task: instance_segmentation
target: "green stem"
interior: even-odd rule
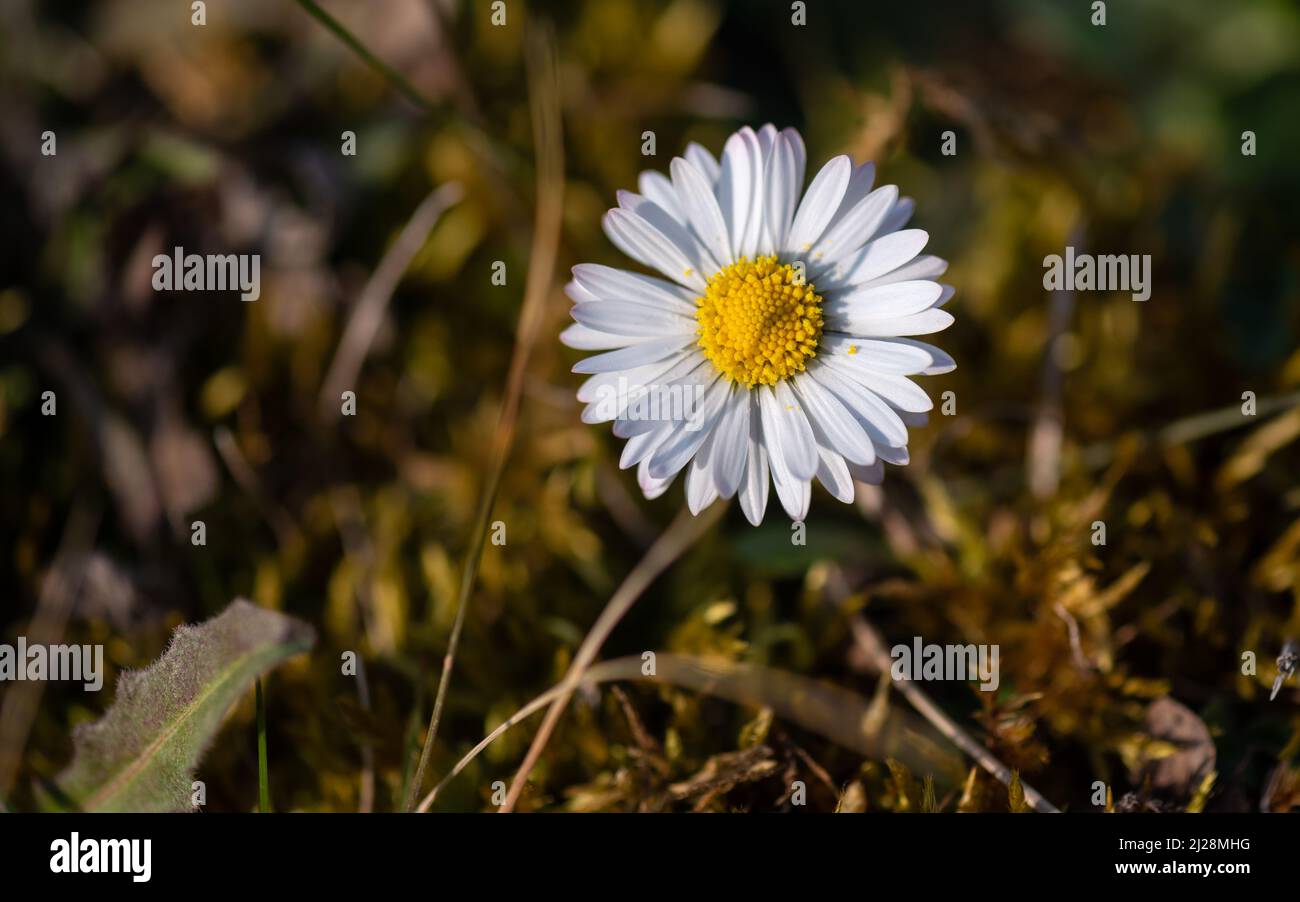
[[[256,708],[257,730],[259,788],[259,813],[269,813],[271,809],[269,790],[269,780],[267,756],[266,727],[266,713],[261,679],[256,682]]]
[[[425,112],[432,112],[435,106],[402,75],[378,58],[341,24],[313,0],[296,0],[304,9],[359,56],[362,60],[384,77],[410,101]]]

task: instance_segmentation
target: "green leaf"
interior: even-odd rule
[[[316,638],[310,625],[239,598],[220,615],[200,625],[179,627],[162,657],[144,670],[121,675],[114,704],[99,721],[78,728],[74,733],[74,758],[57,780],[57,789],[82,811],[189,811],[194,769],[231,706],[262,675],[287,658],[310,648]]]
[[[257,730],[257,741],[259,784],[259,813],[267,813],[271,811],[269,788],[268,759],[266,736],[266,713],[262,682],[259,678],[255,684],[255,695]]]
[[[747,527],[732,537],[732,547],[738,558],[757,575],[774,578],[786,578],[804,574],[814,562],[829,559],[839,562],[880,564],[888,562],[889,558],[879,536],[867,535],[858,527],[851,528],[831,522],[814,524],[807,527],[809,541],[804,545],[793,544],[790,526],[772,522],[756,528]]]

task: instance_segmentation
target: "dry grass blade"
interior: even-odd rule
[[[358,813],[372,813],[374,806],[375,784],[375,767],[373,742],[368,736],[361,740],[362,769],[360,779],[358,809]],[[367,713],[371,712],[371,700],[364,662],[359,655],[357,661],[357,693],[360,706]]]
[[[291,514],[265,491],[259,478],[240,448],[234,435],[226,426],[217,426],[213,433],[213,440],[219,455],[239,487],[251,498],[274,533],[280,546],[284,548],[295,546],[302,541],[302,534]]]
[[[99,510],[79,502],[70,513],[55,559],[43,579],[35,613],[28,629],[28,640],[34,644],[54,645],[60,642],[85,574],[85,557],[94,542],[100,519]],[[27,739],[45,686],[43,681],[22,681],[8,689],[0,706],[0,797],[12,792]]]
[[[463,195],[462,186],[453,182],[441,186],[431,192],[417,208],[366,284],[350,316],[320,393],[319,410],[322,419],[330,419],[337,415],[339,399],[342,392],[354,386],[361,367],[378,331],[390,299],[402,276],[445,211],[459,201]]]
[[[1048,498],[1058,490],[1061,476],[1061,453],[1065,435],[1064,422],[1064,373],[1060,364],[1061,343],[1069,328],[1076,301],[1073,290],[1050,291],[1048,302],[1048,336],[1043,357],[1038,406],[1029,434],[1026,458],[1028,481],[1031,491],[1036,498]],[[1070,246],[1082,248],[1085,238],[1085,228],[1080,224],[1075,226],[1070,238]]]
[[[1198,441],[1211,436],[1253,425],[1265,417],[1300,405],[1300,391],[1294,391],[1286,394],[1257,399],[1255,417],[1244,415],[1240,402],[1174,421],[1148,436],[1149,440],[1163,447],[1174,447]],[[1091,469],[1102,469],[1115,458],[1115,441],[1100,441],[1087,446],[1082,450],[1081,459],[1084,465]]]
[[[355,562],[361,575],[357,582],[356,596],[359,604],[359,611],[368,635],[373,635],[374,603],[370,587],[373,576],[374,557],[373,548],[364,521],[361,496],[354,485],[336,487],[329,496],[346,555]],[[359,812],[370,813],[373,809],[375,779],[373,743],[367,734],[362,736],[361,743],[362,769],[359,791]],[[363,658],[359,654],[357,658],[356,686],[359,705],[365,712],[371,712],[370,692]]]
[[[467,560],[462,572],[456,612],[422,752],[406,800],[405,810],[412,810],[423,786],[424,776],[436,737],[472,588],[475,582],[501,477],[512,446],[524,384],[527,364],[544,320],[543,305],[552,284],[561,229],[564,177],[558,77],[553,33],[548,26],[538,26],[529,36],[528,61],[531,106],[536,150],[538,195],[534,231],[524,296],[501,414],[491,443],[488,469]]]
[[[610,633],[648,586],[719,519],[726,505],[716,504],[696,518],[684,508],[618,587],[579,648],[562,685],[567,690],[554,700],[515,777],[500,810],[504,813],[511,812],[529,776],[574,691]]]

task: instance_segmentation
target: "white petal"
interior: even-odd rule
[[[847,465],[849,472],[854,481],[868,484],[877,485],[883,481],[884,469],[882,461],[878,461],[873,464],[865,467],[851,464]]]
[[[819,383],[831,391],[855,417],[871,438],[878,456],[884,456],[884,448],[905,445],[908,437],[906,427],[896,413],[883,401],[872,392],[853,382],[844,378],[831,368],[821,366],[809,371]]]
[[[896,202],[898,193],[897,186],[888,185],[871,192],[836,222],[828,228],[814,246],[809,256],[814,263],[825,265],[843,258],[872,238]]]
[[[631,258],[662,273],[677,282],[702,292],[706,286],[705,277],[701,274],[698,260],[688,255],[688,251],[639,214],[620,208],[608,211],[602,221],[605,232],[612,242]],[[666,218],[666,214],[657,205],[649,204]]]
[[[664,425],[665,421],[647,418],[641,418],[631,419],[624,417],[612,421],[611,432],[617,437],[625,440],[640,435],[658,430]]]
[[[797,145],[783,132],[777,137],[768,161],[765,180],[767,191],[765,210],[765,218],[769,239],[773,248],[782,248],[786,246],[786,242],[802,186],[804,160],[799,152],[802,147],[802,141]]]
[[[661,308],[657,309],[647,305],[613,300],[575,305],[570,312],[574,320],[592,329],[615,334],[649,337],[675,335],[694,335],[696,328],[695,320]]]
[[[846,362],[848,358],[840,357],[833,360],[827,360],[826,365],[832,367],[840,374],[857,382],[881,397],[888,403],[899,410],[915,413],[921,413],[932,409],[933,404],[927,393],[905,376],[873,372],[863,367],[856,367]]]
[[[920,372],[926,375],[939,375],[949,373],[956,369],[955,360],[940,348],[924,342],[908,338],[896,338],[889,341],[910,347],[921,351],[929,355],[931,360],[928,366]]]
[[[641,173],[638,180],[638,188],[641,194],[654,203],[659,205],[675,219],[684,224],[688,222],[687,218],[679,202],[671,181],[661,173],[652,170],[648,170]]]
[[[786,141],[795,158],[797,175],[795,182],[796,192],[801,191],[806,171],[806,148],[802,137],[797,129],[789,127],[781,130],[780,134]]]
[[[784,249],[796,255],[806,253],[821,236],[840,205],[852,173],[852,162],[847,156],[841,155],[829,160],[813,180],[803,198],[795,215]]]
[[[902,340],[884,339],[860,339],[845,335],[827,332],[822,335],[818,356],[829,361],[841,358],[849,365],[879,372],[911,375],[921,373],[931,366],[934,358],[923,348],[904,344]]]
[[[687,423],[695,417],[701,408],[707,386],[717,375],[698,352],[690,351],[670,363],[666,371],[655,372],[653,366],[632,371],[623,371],[621,375],[636,372],[644,381],[619,378],[616,383],[597,390],[606,402],[599,407],[606,420],[609,408],[618,408],[614,430],[616,435],[627,437],[651,428],[635,421]]]
[[[711,454],[713,478],[720,497],[729,498],[734,495],[742,479],[749,431],[750,390],[733,385],[714,430],[713,447]]]
[[[757,387],[763,424],[763,431],[772,460],[771,465],[775,473],[779,461],[794,479],[812,479],[817,465],[814,435],[798,400],[783,380],[773,387]]]
[[[706,275],[720,268],[710,251],[700,242],[684,219],[679,220],[657,204],[636,193],[621,190],[616,192],[620,208],[640,216],[680,248],[702,273]]]
[[[713,429],[727,395],[729,383],[717,376],[705,393],[703,402],[690,421],[679,424],[676,430],[655,452],[650,461],[650,474],[657,478],[662,478],[677,472],[694,456]]]
[[[666,422],[689,423],[696,417],[702,406],[707,386],[716,376],[708,364],[697,364],[696,355],[688,354],[685,359],[647,384],[639,384],[620,380],[617,385],[605,390],[606,400],[600,409],[605,414],[611,406],[619,409],[613,428],[615,435],[625,438],[644,432]]]
[[[572,372],[582,374],[593,374],[633,368],[662,360],[672,355],[693,341],[695,336],[687,334],[680,336],[671,336],[650,339],[627,347],[586,358],[573,366]]]
[[[596,399],[587,404],[580,417],[584,423],[593,424],[613,421],[612,431],[617,437],[625,439],[656,428],[671,417],[666,417],[657,419],[647,416],[634,415],[636,395],[629,385],[622,383],[616,386],[609,385],[598,391]]]
[[[717,161],[709,151],[697,143],[691,142],[687,146],[684,153],[685,158],[690,161],[709,179],[711,186],[716,186],[720,175],[720,167]]]
[[[637,342],[641,339],[634,336],[619,335],[601,332],[576,323],[569,326],[561,332],[560,337],[561,342],[568,347],[580,350],[605,350],[623,347]]]
[[[858,285],[897,269],[917,256],[928,240],[928,234],[922,230],[907,230],[878,237],[842,260],[836,262],[829,271],[833,283],[822,286],[827,290],[839,287]]]
[[[743,482],[739,490],[739,503],[746,517],[752,525],[757,526],[761,523],[767,504],[769,489],[768,453],[762,435],[762,428],[756,392],[748,391],[747,405],[749,409],[749,433],[746,445],[746,461]]]
[[[719,496],[714,484],[713,465],[711,458],[711,450],[715,443],[716,429],[709,436],[689,466],[685,484],[688,507],[693,515],[697,515],[715,501]]]
[[[809,505],[811,492],[810,480],[795,479],[784,467],[779,467],[774,455],[771,459],[773,483],[778,499],[792,521],[799,522],[805,519]]]
[[[671,162],[672,182],[687,220],[703,243],[720,265],[727,266],[733,261],[727,225],[708,180],[694,165],[679,156]]]
[[[757,189],[760,213],[758,221],[757,240],[755,247],[755,254],[761,256],[774,255],[778,248],[771,238],[771,232],[767,220],[767,177],[774,148],[778,135],[774,124],[766,123],[756,133],[760,151],[759,178]]]
[[[865,465],[875,460],[875,455],[870,438],[858,422],[836,397],[805,371],[792,380],[795,392],[802,401],[817,440],[851,461]]]
[[[638,482],[645,497],[650,500],[660,497],[676,478],[676,473],[662,479],[653,477],[649,474],[648,461],[642,461],[638,469]]]
[[[881,461],[901,466],[908,465],[910,457],[906,444],[895,447],[883,446],[878,448],[878,455]]]
[[[819,446],[819,465],[816,478],[834,498],[845,503],[851,503],[855,496],[855,489],[845,459],[835,452]]]
[[[582,383],[577,392],[578,401],[587,403],[597,400],[604,391],[607,397],[610,388],[628,390],[632,387],[672,381],[685,376],[706,362],[702,354],[692,349],[657,361],[624,370],[613,370],[593,375]]]
[[[836,225],[843,217],[869,194],[873,186],[876,172],[874,163],[866,162],[854,168],[840,206],[828,227]]]
[[[859,287],[873,287],[908,280],[936,280],[947,270],[948,262],[934,255],[919,255],[910,262],[887,273],[864,283]]]
[[[620,459],[619,465],[622,470],[638,464],[648,467],[648,457],[674,432],[674,424],[666,423],[653,430],[630,437],[625,444]]]
[[[585,292],[585,297],[575,297],[571,291],[570,296],[577,302],[592,300],[621,300],[669,310],[691,317],[695,316],[696,306],[694,302],[695,295],[682,286],[654,277],[596,264],[581,264],[573,267],[574,283]]]
[[[565,284],[565,294],[575,303],[593,302],[602,299],[590,291],[575,279]]]
[[[942,294],[942,287],[936,282],[912,280],[871,288],[839,291],[829,295],[823,309],[828,329],[854,334],[860,331],[854,325],[873,320],[902,318],[930,309],[938,302]]]
[[[719,204],[728,226],[734,256],[754,256],[757,250],[762,222],[762,190],[761,181],[763,174],[761,146],[753,130],[747,127],[733,134],[724,147],[717,191]]]
[[[874,319],[853,322],[849,334],[865,337],[895,337],[931,334],[942,331],[954,322],[953,316],[944,310],[932,308],[918,313],[902,317]]]
[[[666,422],[686,422],[694,413],[696,404],[703,392],[703,386],[695,381],[707,366],[698,366],[689,353],[684,359],[648,382],[637,383],[620,379],[616,385],[603,389],[605,399],[604,410],[614,407],[618,409],[613,428],[615,435],[625,438],[648,430]]]
[[[909,222],[914,211],[915,203],[911,197],[901,197],[879,229],[879,234],[884,235],[900,230]]]

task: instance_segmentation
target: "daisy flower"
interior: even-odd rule
[[[855,482],[880,483],[884,463],[907,464],[908,426],[925,424],[932,401],[908,376],[949,372],[956,366],[947,353],[911,337],[938,332],[954,321],[941,307],[955,290],[937,282],[947,262],[922,253],[928,233],[905,227],[915,206],[892,185],[873,188],[875,168],[839,155],[825,164],[803,192],[806,155],[799,132],[770,126],[740,129],[727,140],[720,161],[693,142],[670,166],[670,177],[651,170],[640,174],[639,193],[624,191],[602,221],[605,233],[621,252],[664,278],[593,264],[577,265],[567,289],[575,322],[560,337],[570,348],[602,352],[579,362],[572,371],[591,376],[578,390],[585,423],[609,422],[625,443],[620,465],[635,467],[645,497],[658,498],[684,470],[687,502],[693,514],[733,494],[754,526],[763,520],[771,483],[785,512],[796,522],[806,517],[813,478],[843,503],[853,501]]]

